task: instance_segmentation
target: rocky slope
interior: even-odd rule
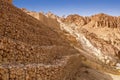
[[[57,29],[53,27],[49,26],[49,24],[45,24],[45,22],[39,21],[31,16],[27,14],[21,10],[10,4],[2,0],[0,0],[0,80],[47,80],[64,80],[68,79],[69,80],[73,78],[75,76],[73,76],[77,71],[78,67],[82,64],[80,62],[82,57],[77,50],[72,47],[63,36],[60,35],[62,34],[56,31]]]
[[[69,41],[71,45],[75,48],[84,56],[89,60],[90,60],[96,64],[96,63],[102,66],[100,67],[96,66],[92,64],[93,65],[88,65],[90,66],[94,66],[91,68],[96,68],[101,70],[105,70],[102,68],[106,68],[105,71],[107,71],[111,73],[117,73],[120,71],[118,70],[120,66],[119,65],[119,53],[120,49],[119,44],[119,20],[120,22],[119,17],[116,17],[101,13],[101,14],[94,15],[89,17],[83,17],[76,14],[74,15],[69,15],[68,17],[64,18],[62,18],[58,17],[51,13],[49,13],[49,16],[45,14],[42,13],[42,16],[46,16],[50,18],[58,21],[57,24],[59,21],[60,26],[57,26],[60,28],[55,31],[59,32],[63,31],[62,32],[65,38]],[[29,11],[30,15],[36,18],[35,15],[32,15],[33,12]],[[93,77],[95,78],[96,76],[98,80],[99,77],[97,76],[98,74]],[[83,79],[89,79],[93,80],[93,78],[87,78],[89,77]],[[43,20],[46,20],[47,22],[48,18],[47,18]],[[93,73],[95,73],[97,72],[93,70]],[[100,80],[104,80],[102,77]],[[84,78],[79,78],[80,80]],[[108,80],[113,80],[111,79],[113,78],[109,79]],[[106,74],[100,73],[104,75]],[[48,21],[51,22],[52,24],[52,21]],[[38,19],[38,20],[42,21],[39,19]],[[82,71],[81,74],[83,73]],[[91,64],[91,62],[89,63]],[[111,70],[112,68],[112,72]],[[108,79],[104,79],[106,80]],[[86,62],[85,63],[86,65]]]
[[[50,12],[46,13],[46,14],[42,12],[28,11],[27,9],[23,8],[21,8],[22,11],[37,19],[45,25],[46,25],[52,28],[59,29],[58,25],[59,27],[59,24],[56,19],[58,16],[56,16]],[[57,31],[58,31],[58,30],[57,29]]]
[[[62,19],[58,19],[58,20],[60,24],[61,30],[63,30],[67,37],[71,42],[72,46],[73,46],[78,50],[88,59],[88,63],[85,64],[90,64],[88,65],[93,67],[91,68],[96,68],[102,70],[112,73],[114,73],[119,72],[120,66],[120,56],[119,58],[120,50],[119,42],[120,36],[120,31],[119,24],[120,22],[119,17],[112,16],[105,14],[101,13],[101,14],[94,15],[89,17],[84,17],[77,15],[70,15],[67,17]],[[117,76],[117,77],[113,75],[113,79],[114,80],[119,80],[119,76]],[[94,63],[97,64],[101,65],[101,67],[94,65]],[[93,63],[93,64],[91,63],[92,61]],[[105,79],[100,79],[103,80]],[[112,80],[112,79],[108,79],[111,80]]]
[[[46,14],[42,13],[32,12],[25,9],[19,9],[12,5],[2,0],[0,0],[0,56],[0,80],[119,80],[119,76],[112,74],[119,74],[120,49],[119,44],[120,35],[119,32],[119,25],[120,19],[119,17],[115,17],[105,14],[99,14],[88,17],[84,17],[77,15],[69,15],[69,16],[65,18],[61,18],[51,13],[50,12]]]

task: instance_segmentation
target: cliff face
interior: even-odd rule
[[[102,14],[93,15],[91,18],[92,22],[95,23],[93,27],[102,27],[115,28],[120,27],[119,22],[120,22],[118,18],[119,17],[111,16],[106,14],[100,13]]]

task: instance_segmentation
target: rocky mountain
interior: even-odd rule
[[[78,51],[71,46],[63,36],[61,36],[61,33],[57,32],[55,28],[50,26],[48,25],[50,24],[45,24],[45,22],[39,21],[31,16],[27,14],[18,8],[17,8],[11,4],[2,0],[0,0],[0,80],[47,80],[57,80],[70,79],[74,77],[73,75],[77,72],[76,71],[81,64],[79,63],[81,59],[80,57],[81,57]]]
[[[74,47],[78,50],[81,51],[84,56],[87,56],[85,57],[93,62],[98,63],[105,66],[105,64],[108,70],[110,67],[110,70],[117,69],[118,72],[120,68],[120,47],[119,42],[120,36],[119,32],[120,34],[119,22],[120,24],[119,17],[111,16],[106,14],[100,13],[102,14],[98,14],[91,16],[87,17],[83,17],[78,15],[69,15],[68,17],[58,20],[60,24],[61,29],[62,29],[67,36],[67,37],[71,42]],[[89,65],[95,67],[95,65],[94,64],[90,65],[92,64]],[[102,64],[100,63],[101,61],[102,63]],[[72,40],[71,38],[72,35]],[[113,70],[112,72],[114,72]]]
[[[120,78],[120,74],[119,69],[120,71],[120,44],[119,46],[120,40],[120,29],[119,27],[120,17],[111,16],[103,13],[94,15],[92,16],[83,17],[76,14],[74,15],[69,15],[69,16],[65,18],[56,16],[50,12],[47,13],[30,11],[24,8],[20,9],[11,4],[12,0],[5,0],[7,1],[0,0],[0,80],[119,80]]]
[[[81,42],[78,42],[78,36],[79,36],[83,37],[82,36],[78,34],[81,34],[86,38],[88,43],[90,43],[87,45],[91,44],[91,47],[95,47],[96,49],[94,51],[95,53],[97,52],[98,54],[94,54],[100,58],[101,56],[101,61],[106,62],[104,63],[108,63],[110,62],[109,66],[110,65],[115,65],[118,60],[119,63],[119,49],[120,51],[119,42],[119,17],[112,16],[102,13],[90,16],[91,17],[83,17],[76,14],[74,15],[70,15],[65,18],[62,18],[58,17],[55,15],[51,13],[48,14],[52,14],[48,16],[53,19],[57,19],[57,21],[58,21],[60,25],[60,29],[68,33],[67,34],[67,35],[70,40],[71,41],[75,41],[71,43],[73,44],[76,43],[80,43],[80,44],[79,48],[83,42],[82,43],[82,39]],[[42,15],[46,16],[45,14]],[[34,15],[30,15],[33,16],[34,18]],[[84,46],[86,44],[85,42]]]
[[[116,17],[101,13],[102,14],[98,14],[88,17],[82,17],[78,15],[70,15],[62,20],[63,24],[65,24],[63,28],[66,29],[64,28],[66,25],[67,29],[66,27],[67,30],[69,27],[69,31],[68,32],[75,36],[77,38],[82,34],[89,42],[87,43],[91,43],[95,48],[97,48],[96,52],[101,52],[102,50],[102,53],[108,56],[109,54],[111,57],[115,57],[115,56],[119,58],[119,53],[120,47],[119,42],[120,36],[119,32],[120,33],[119,25],[120,21],[119,22],[119,17]],[[71,24],[73,25],[70,25]],[[98,50],[100,51],[97,51]]]
[[[46,14],[42,12],[28,11],[27,9],[23,8],[21,8],[22,11],[32,16],[37,19],[41,22],[45,24],[43,25],[46,25],[50,27],[58,28],[60,27],[56,27],[60,25],[59,24],[56,19],[58,17],[56,16],[50,12],[46,13]]]
[[[86,20],[87,17],[85,18],[76,14],[72,15],[70,15],[65,18],[67,19],[62,19],[65,21],[63,22],[69,23],[73,23],[79,26],[82,26],[88,23],[89,20]]]
[[[58,33],[60,31],[62,31],[63,35],[65,35],[66,38],[74,48],[78,50],[84,56],[88,59],[94,62],[94,63],[98,63],[103,65],[107,68],[113,69],[113,73],[114,72],[114,68],[117,69],[119,69],[120,56],[119,53],[120,49],[119,44],[119,17],[112,16],[105,14],[102,13],[94,15],[87,17],[83,17],[76,14],[74,15],[70,15],[65,18],[61,18],[51,13],[49,13],[49,18],[57,20],[57,24],[58,22],[60,25],[58,30],[57,28]],[[45,16],[48,17],[48,15],[41,13]],[[29,14],[34,17],[36,16]],[[118,73],[118,70],[115,70],[115,72],[117,71]],[[95,66],[92,67],[96,68]],[[31,10],[30,13],[32,13]]]
[[[107,27],[112,28],[119,27],[120,26],[119,21],[119,17],[113,16],[108,15],[103,13],[99,13],[101,14],[98,14],[90,16],[86,16],[84,17],[76,14],[67,16],[64,20],[63,18],[64,22],[66,22],[73,23],[77,25],[78,26],[83,26],[89,24],[89,26],[94,27]]]

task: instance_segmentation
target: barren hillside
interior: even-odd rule
[[[75,15],[71,15],[66,18],[62,20],[63,24],[63,28],[67,30],[68,32],[69,33],[70,33],[80,40],[80,44],[82,42],[80,37],[85,37],[84,39],[86,38],[87,43],[91,45],[90,49],[92,47],[93,47],[95,52],[95,55],[102,58],[102,55],[105,59],[105,55],[107,60],[107,57],[111,57],[111,59],[115,59],[119,61],[119,53],[120,49],[119,45],[120,33],[119,35],[120,31],[119,24],[120,20],[119,22],[119,17],[112,16],[105,14],[101,13],[101,14],[94,15],[89,17],[82,17],[78,15],[77,16]],[[109,61],[106,62],[109,63]],[[82,23],[83,25],[80,24]],[[96,47],[96,51],[95,49]],[[109,58],[108,60],[110,60]]]
[[[60,33],[56,32],[56,30],[48,25],[43,23],[42,21],[38,21],[38,20],[25,13],[21,10],[17,8],[11,4],[8,3],[3,1],[4,0],[0,0],[0,80],[47,80],[56,80],[71,79],[74,74],[75,74],[77,69],[80,65],[80,62],[79,62],[81,59],[79,54],[76,54],[79,52],[70,46],[69,42],[67,42],[64,38],[60,36]]]
[[[94,68],[94,69],[99,69],[100,71],[102,70],[102,71],[109,72],[114,74],[119,74],[119,45],[112,44],[111,41],[108,41],[102,38],[99,35],[105,35],[106,34],[106,30],[110,36],[109,37],[108,36],[107,37],[106,36],[104,38],[111,38],[112,40],[115,41],[114,36],[112,36],[112,33],[110,33],[111,31],[114,32],[114,33],[119,35],[117,32],[119,30],[119,18],[114,16],[110,16],[111,15],[103,14],[103,13],[95,15],[89,17],[82,17],[82,16],[77,15],[76,13],[75,15],[70,15],[68,17],[65,18],[61,18],[51,13],[49,13],[50,15],[49,16],[43,13],[41,15],[38,16],[50,17],[49,18],[44,18],[43,24],[45,21],[48,21],[48,19],[50,19],[50,21],[49,22],[52,23],[52,19],[55,20],[59,21],[57,23],[59,22],[60,26],[58,26],[59,28],[58,29],[55,28],[57,32],[62,32],[62,34],[64,35],[64,38],[66,38],[68,40],[68,42],[70,42],[71,45],[80,52],[81,55],[83,55],[84,57],[87,58],[88,61],[86,61],[84,62],[84,60],[83,61],[84,64],[83,65],[88,65],[90,67]],[[87,77],[85,78],[81,75],[82,77],[81,78],[79,78],[80,76],[78,77],[78,80],[80,79],[87,79],[88,80],[89,79],[93,80],[95,78],[95,79],[98,79],[99,78],[100,80],[103,80],[104,77],[103,78],[98,77],[97,75],[106,75],[104,73],[98,74],[96,73],[97,70],[96,71],[93,70],[93,72],[90,70],[91,72],[90,73],[94,73],[95,74],[96,73],[97,75],[94,75],[94,78]],[[24,12],[29,12],[29,13],[26,13],[36,18],[36,16],[32,14],[33,12],[30,11],[27,11],[27,10],[23,10]],[[110,75],[108,78],[107,75],[105,76],[106,77],[105,80],[107,80],[107,79],[110,80],[110,76],[112,76]],[[77,77],[79,74],[83,74],[84,72],[81,71],[81,72],[77,73]],[[39,14],[37,12],[34,12],[35,14]],[[115,31],[113,31],[113,28],[115,28]],[[116,37],[116,39],[119,39],[119,37]],[[37,19],[41,21],[41,19]],[[83,69],[82,67],[80,67],[80,70],[81,68]],[[91,76],[90,74],[86,74]],[[101,31],[101,30],[104,30],[104,31]],[[96,65],[99,65],[99,66],[96,66]],[[110,37],[111,35],[112,37]],[[85,69],[86,70],[86,68]],[[113,76],[114,77],[114,75]],[[112,80],[112,78],[111,79]]]
[[[12,4],[11,3],[12,0],[9,2],[1,0],[0,1],[0,80],[119,80],[120,78],[119,74],[120,74],[120,38],[120,26],[119,21],[120,23],[120,18],[118,17],[112,16],[105,14],[99,14],[87,17],[83,17],[76,14],[74,15],[69,15],[68,17],[64,18],[59,17],[51,13],[49,13],[45,14],[40,12],[40,13],[32,11],[29,11],[25,9],[24,8],[20,9],[16,7]]]

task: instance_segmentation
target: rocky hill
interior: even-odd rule
[[[22,11],[37,19],[45,25],[46,25],[52,28],[59,29],[58,25],[59,27],[59,24],[56,19],[58,16],[56,16],[50,12],[46,13],[46,14],[42,12],[28,11],[27,9],[23,8],[21,8]]]
[[[119,53],[120,49],[119,44],[119,17],[112,16],[105,14],[102,13],[91,16],[83,17],[76,14],[67,16],[66,18],[62,18],[55,15],[51,13],[47,14],[41,13],[42,16],[47,17],[46,19],[45,17],[43,23],[49,19],[50,21],[48,22],[52,23],[53,21],[50,19],[56,20],[59,25],[58,27],[60,27],[57,29],[55,28],[57,32],[61,32],[64,36],[72,46],[80,52],[82,52],[79,54],[81,54],[87,58],[89,60],[90,60],[95,63],[102,64],[101,66],[106,65],[103,67],[110,70],[107,71],[114,72],[114,69],[119,69],[120,65],[119,67],[120,56]],[[33,12],[29,11],[29,13],[26,13],[36,18],[35,15],[32,15]],[[95,64],[92,65],[94,68],[96,68],[96,66],[93,66]],[[118,70],[115,70],[115,72],[117,71],[118,73]],[[112,69],[113,71],[109,71]],[[34,12],[37,14],[39,13]],[[38,20],[42,21],[39,19],[38,19]],[[23,11],[25,12],[24,9]],[[89,66],[91,66],[90,64]]]
[[[69,23],[73,23],[77,25],[82,26],[86,24],[87,24],[88,21],[83,17],[76,14],[74,15],[70,15],[66,17],[68,18],[64,19],[63,18],[64,22]]]
[[[70,34],[75,37],[79,44],[82,44],[82,48],[85,47],[84,49],[89,52],[89,51],[93,52],[95,56],[96,56],[102,61],[107,64],[108,63],[113,64],[111,65],[116,65],[117,62],[119,65],[120,56],[119,58],[120,47],[119,42],[120,36],[119,32],[120,34],[119,22],[120,24],[119,17],[111,16],[106,14],[100,13],[102,14],[98,14],[88,17],[84,17],[77,15],[70,15],[67,17],[63,19],[62,20],[61,25],[62,29],[68,32],[68,34]],[[76,46],[75,44],[74,46]]]
[[[21,10],[17,8],[11,4],[2,0],[0,0],[0,80],[47,80],[58,80],[71,79],[75,76],[73,76],[76,72],[76,71],[81,64],[80,62],[81,58],[80,54],[78,54],[78,51],[71,46],[70,45],[64,37],[62,37],[60,33],[58,33],[54,27],[49,26],[49,24],[45,24],[45,22],[39,21],[31,16],[27,14]]]
[[[29,11],[23,8],[21,9],[17,8],[10,3],[6,1],[0,0],[0,80],[119,80],[119,76],[112,74],[120,74],[119,70],[120,68],[120,44],[119,46],[120,40],[120,31],[119,24],[120,18],[118,17],[112,16],[105,14],[99,14],[87,17],[83,17],[76,14],[74,15],[69,15],[68,17],[64,18],[59,17],[49,12],[49,13],[45,14],[41,12],[39,13],[40,12]]]
[[[76,14],[67,16],[64,20],[63,18],[63,21],[69,23],[73,23],[77,25],[78,26],[83,26],[89,24],[89,26],[94,27],[107,27],[112,28],[119,27],[120,25],[119,24],[120,20],[119,22],[119,17],[113,16],[108,15],[103,13],[99,13],[101,14],[98,14],[90,16],[83,17],[79,15]]]
[[[119,22],[120,22],[118,18],[119,17],[112,16],[102,13],[101,14],[93,15],[91,18],[92,21],[90,22],[96,23],[94,25],[94,27],[104,27],[113,28],[120,27]],[[96,22],[94,22],[94,21],[95,21]]]

